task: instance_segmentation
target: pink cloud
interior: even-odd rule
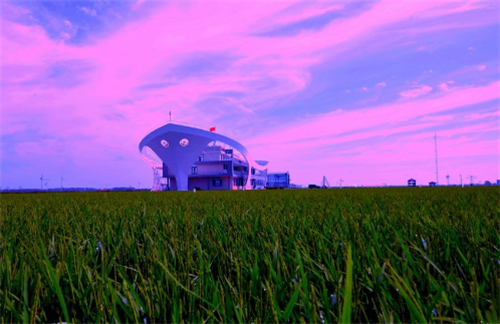
[[[448,82],[444,82],[439,85],[439,89],[444,92],[447,92],[451,90],[448,85],[454,84],[456,82],[452,81],[446,81]]]
[[[83,7],[79,7],[80,10],[89,15],[94,17],[97,16],[97,11],[95,9],[86,7],[85,6]]]
[[[447,15],[458,10],[473,10],[460,4],[445,4],[438,2],[405,2],[381,1],[359,14],[331,21],[321,30],[303,30],[295,36],[263,37],[254,35],[277,25],[291,24],[335,10],[342,10],[346,5],[326,3],[303,10],[289,10],[290,4],[285,2],[251,3],[214,2],[210,4],[210,15],[206,3],[170,3],[147,16],[126,24],[119,30],[92,37],[89,43],[74,46],[64,41],[73,37],[75,25],[68,20],[61,20],[60,39],[51,39],[42,27],[22,25],[2,18],[1,44],[3,49],[1,62],[3,81],[9,84],[8,90],[2,90],[2,133],[19,131],[28,124],[27,117],[36,112],[45,123],[44,131],[58,138],[70,138],[79,134],[92,136],[91,140],[81,142],[64,148],[80,167],[113,165],[111,157],[102,155],[101,161],[95,161],[92,151],[122,154],[133,161],[141,159],[134,144],[153,128],[168,121],[168,111],[174,111],[174,120],[201,125],[211,125],[228,114],[215,104],[209,108],[196,106],[200,101],[217,92],[241,93],[241,98],[228,98],[224,103],[238,111],[233,119],[216,127],[230,135],[239,131],[235,125],[248,123],[249,116],[259,122],[265,122],[265,113],[276,109],[276,103],[294,99],[296,95],[308,89],[313,81],[311,71],[329,59],[348,60],[354,47],[385,35],[384,27],[406,22],[418,15]],[[452,88],[443,83],[448,93],[432,93],[432,87],[425,85],[403,91],[400,95],[403,100],[390,104],[371,104],[368,108],[358,111],[342,110],[332,106],[331,111],[295,121],[290,117],[276,127],[276,131],[252,134],[244,144],[255,145],[256,155],[268,153],[257,148],[257,142],[276,149],[273,160],[284,168],[287,162],[279,157],[280,148],[286,148],[285,155],[297,148],[311,153],[326,146],[419,130],[447,120],[427,116],[460,106],[498,98],[498,82],[480,87]],[[171,71],[193,53],[204,55],[216,52],[228,53],[235,57],[222,72],[181,79]],[[61,88],[49,82],[31,83],[47,74],[47,69],[62,61],[83,62],[91,67],[80,82],[73,87]],[[24,152],[39,152],[41,148],[32,142],[19,149]],[[172,84],[144,90],[140,87],[163,82]],[[81,11],[96,17],[97,10],[82,6]],[[418,124],[406,125],[401,123],[422,117]],[[55,152],[58,142],[43,142]],[[418,27],[411,33],[426,33],[425,29]],[[386,86],[386,81],[375,84],[380,88]],[[146,5],[138,1],[135,9]],[[358,89],[363,84],[347,87]],[[374,44],[370,51],[378,50]]]
[[[380,185],[384,182],[391,185],[402,184],[411,177],[416,178],[420,184],[435,180],[434,175],[434,133],[427,130],[434,123],[420,123],[415,125],[390,128],[358,134],[329,138],[322,137],[294,143],[279,144],[270,143],[264,146],[268,155],[274,163],[273,169],[290,170],[295,182],[308,184],[315,180],[320,181],[323,175],[327,175],[329,180],[341,178],[346,180],[346,185],[363,184]],[[494,157],[498,146],[498,139],[476,141],[470,138],[471,133],[490,131],[499,131],[498,126],[491,124],[480,124],[472,126],[447,130],[438,132],[438,151],[441,175],[440,182],[444,183],[444,174],[449,173],[456,179],[460,173],[473,172],[484,180],[491,176],[491,162],[486,162],[486,156],[490,160]],[[418,134],[403,135],[409,131],[418,131],[423,130]],[[259,153],[259,145],[254,145],[251,150]],[[334,170],[324,167],[329,165],[336,165]],[[301,168],[307,170],[307,176],[300,172]],[[322,153],[328,149],[333,150],[331,154]],[[380,175],[384,175],[386,179],[381,182]],[[311,156],[317,156],[313,159],[307,159]],[[478,155],[485,158],[477,159]],[[375,143],[369,139],[376,139]]]
[[[269,143],[270,138],[274,142],[289,142],[320,137],[337,136],[343,133],[385,125],[389,128],[394,125],[416,118],[445,111],[464,106],[471,105],[499,98],[500,82],[494,82],[485,86],[461,88],[457,88],[452,91],[410,101],[399,102],[378,106],[374,106],[360,110],[348,111],[337,110],[317,117],[299,121],[294,124],[283,125],[287,130],[274,134],[265,133],[253,139],[252,143]]]
[[[411,98],[416,98],[427,95],[431,92],[433,88],[427,85],[424,85],[413,89],[400,92],[400,97],[404,98],[408,98],[413,99]]]
[[[30,39],[29,43],[36,44],[33,49],[36,63],[42,61],[37,57],[51,55],[50,60],[69,58],[88,59],[96,65],[96,71],[85,92],[110,99],[117,98],[129,93],[139,85],[136,81],[150,77],[151,72],[157,70],[158,66],[176,57],[182,57],[183,53],[194,51],[208,51],[229,46],[246,58],[231,72],[233,79],[246,80],[237,69],[243,64],[257,62],[264,68],[272,70],[264,72],[277,78],[282,84],[282,96],[302,90],[308,81],[308,74],[304,70],[316,63],[318,59],[304,58],[312,52],[357,38],[364,32],[373,32],[371,27],[385,24],[404,19],[405,15],[424,10],[436,5],[409,4],[404,6],[395,6],[382,3],[375,6],[370,11],[349,20],[334,23],[320,32],[302,34],[299,39],[279,40],[247,37],[243,38],[237,34],[245,31],[255,20],[256,15],[261,14],[264,5],[268,16],[279,12],[288,5],[282,3],[272,4],[261,4],[247,8],[242,15],[234,15],[235,6],[226,3],[222,6],[216,4],[212,10],[218,11],[220,15],[204,15],[204,5],[193,4],[187,13],[180,5],[171,6],[152,16],[146,21],[130,24],[110,37],[93,45],[77,50],[70,47],[58,47],[45,37],[39,40]],[[295,13],[289,19],[299,20],[332,9],[329,5],[313,12]],[[171,31],[160,35],[150,32],[160,27]],[[13,51],[12,55],[16,61],[27,59]],[[264,75],[256,70],[252,75],[257,81]],[[187,25],[196,20],[199,27],[194,29]],[[283,53],[279,59],[270,59],[277,52]],[[223,38],[218,35],[227,32],[230,28],[232,32]],[[342,38],[328,37],[329,34],[344,35]],[[384,13],[384,19],[378,19],[377,13]],[[31,35],[32,31],[19,32],[23,35]],[[71,35],[65,31],[62,36],[66,39]],[[222,21],[217,18],[222,16],[227,19]],[[190,19],[183,18],[189,12]],[[59,53],[54,58],[53,53]],[[355,29],[350,27],[357,24]]]
[[[500,116],[500,111],[495,111],[495,112],[480,114],[475,113],[473,114],[466,115],[465,118],[469,120],[476,120],[485,118],[495,116]]]
[[[441,83],[439,86],[440,90],[445,92],[450,91],[449,87],[448,87],[447,83]]]
[[[452,120],[455,118],[451,115],[441,115],[437,116],[425,116],[419,119],[422,121],[436,121],[438,122],[443,121],[447,121]]]

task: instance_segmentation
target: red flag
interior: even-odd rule
[[[211,127],[210,130],[210,132],[215,132],[216,128],[217,127]]]

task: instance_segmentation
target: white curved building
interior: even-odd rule
[[[169,123],[149,133],[140,143],[139,148],[143,158],[153,169],[155,177],[153,190],[213,190],[264,189],[266,184],[267,170],[267,161],[254,161],[245,147],[236,141],[220,134],[192,127]]]

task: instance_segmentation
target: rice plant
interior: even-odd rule
[[[500,199],[498,187],[440,188],[399,188],[223,192],[160,192],[7,194],[1,195],[0,226],[0,322],[245,322],[499,322],[500,266]]]

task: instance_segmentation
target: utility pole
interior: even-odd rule
[[[462,177],[461,173],[460,176],[460,186],[463,186]]]
[[[438,174],[438,163],[437,146],[437,138],[436,133],[434,137],[435,143],[435,161],[436,177],[436,185],[439,185]]]

